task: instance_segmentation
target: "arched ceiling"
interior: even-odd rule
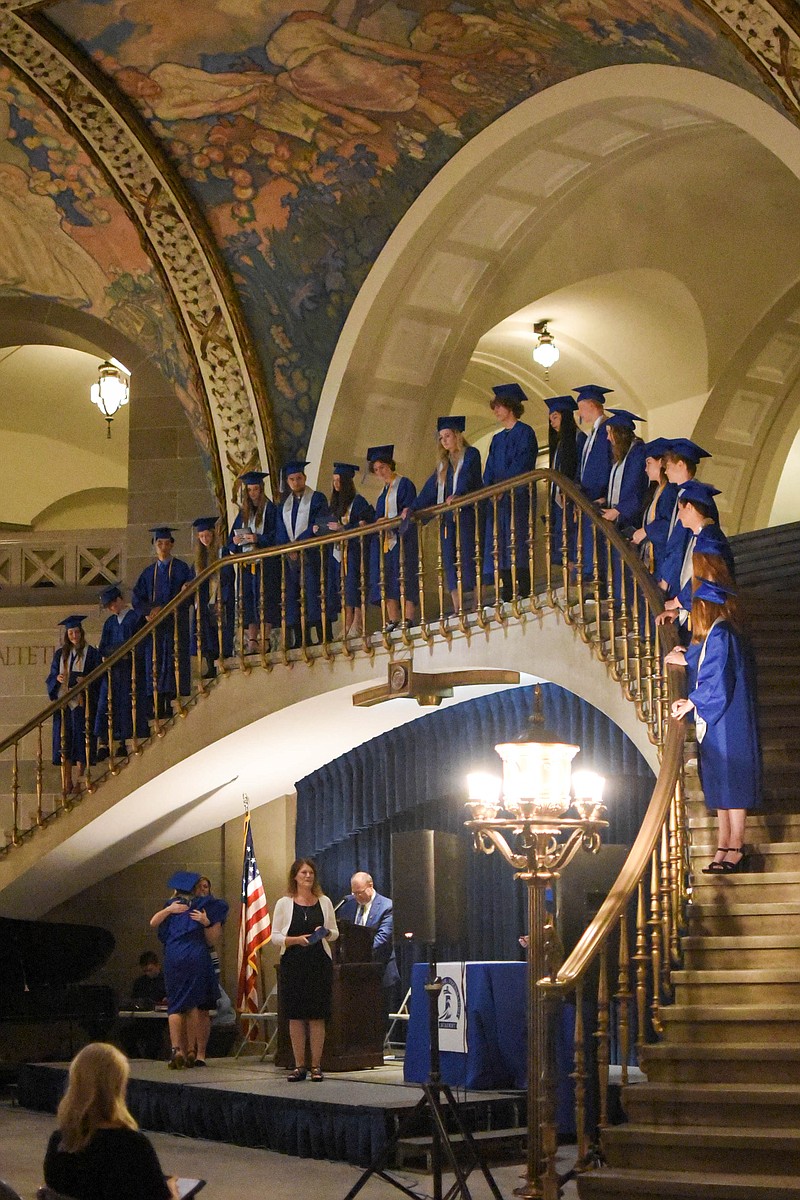
[[[686,68],[743,89],[776,110],[798,114],[798,38],[786,0],[751,0],[739,9],[721,0],[602,0],[478,0],[468,8],[419,0],[335,0],[316,10],[299,12],[279,0],[208,0],[0,0],[0,103],[7,105],[7,137],[0,136],[0,215],[11,230],[20,225],[23,205],[40,241],[24,258],[41,257],[43,284],[7,269],[9,288],[73,303],[127,307],[128,330],[150,340],[204,446],[221,502],[231,476],[252,463],[274,467],[280,457],[305,452],[338,339],[363,284],[395,227],[433,178],[506,112],[563,82],[623,63]],[[558,153],[605,157],[610,149],[628,149],[661,120],[641,107],[622,135],[595,115]],[[554,160],[541,160],[533,173],[520,173],[500,229],[513,229],[520,198],[547,201],[540,175],[566,186]],[[546,294],[528,291],[516,309]],[[593,278],[608,273],[608,262],[597,262]],[[549,284],[547,294],[562,289],[564,277]]]

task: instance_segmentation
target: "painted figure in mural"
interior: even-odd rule
[[[172,699],[190,694],[191,670],[189,628],[189,603],[184,603],[177,609],[177,663],[175,656],[175,615],[164,620],[144,642],[146,692],[151,712],[160,718],[172,716]],[[172,555],[174,540],[171,527],[159,526],[151,530],[156,561],[142,571],[132,591],[132,602],[135,612],[149,622],[155,620],[165,604],[180,594],[192,580],[192,570],[188,563]],[[152,703],[157,695],[157,704]]]
[[[436,468],[423,486],[411,507],[414,511],[438,505],[448,505],[482,486],[481,462],[479,451],[468,443],[464,435],[466,420],[465,416],[445,416],[437,419],[438,460]],[[442,570],[455,613],[474,611],[474,592],[476,580],[476,506],[465,506],[442,516],[439,526]]]
[[[419,82],[410,63],[429,63],[455,73],[459,68],[458,60],[419,52],[392,42],[376,40],[345,31],[314,12],[299,11],[291,13],[274,31],[266,44],[267,55],[274,65],[284,69],[277,82],[299,99],[337,117],[348,120],[366,133],[380,133],[380,125],[364,116],[364,112],[393,114],[414,110],[428,119],[444,133],[455,138],[461,137],[452,112],[422,95]],[[400,61],[400,66],[380,62],[381,57]]]
[[[499,577],[499,601],[512,599],[513,565],[515,570],[518,596],[529,596],[531,585],[529,549],[530,536],[535,522],[535,490],[525,486],[515,490],[513,497],[506,493],[493,502],[485,503],[483,574],[489,583],[494,580],[496,569]],[[535,469],[538,451],[537,437],[532,427],[521,420],[527,397],[518,383],[493,386],[493,396],[489,403],[496,420],[503,428],[492,438],[483,474],[483,484],[487,486],[500,483]]]
[[[405,526],[378,533],[370,544],[370,603],[379,605],[385,596],[386,630],[391,631],[397,628],[401,620],[401,599],[404,599],[405,610],[402,614],[403,621],[408,627],[413,621],[419,598],[418,563],[418,536],[415,522],[406,520],[417,494],[412,479],[397,474],[393,444],[368,448],[367,458],[371,470],[384,486],[375,505],[376,523],[402,516]]]
[[[365,601],[365,591],[369,591],[368,555],[362,554],[363,545],[368,544],[365,539],[354,538],[327,547],[327,584],[326,609],[328,620],[331,624],[340,616],[344,599],[344,618],[343,637],[360,636],[363,632],[362,607]],[[354,480],[359,468],[356,464],[336,462],[333,467],[332,489],[328,504],[330,520],[316,531],[323,533],[338,529],[346,530],[371,524],[375,519],[374,507],[356,490]]]
[[[79,795],[87,760],[87,740],[90,764],[95,761],[96,742],[94,736],[94,722],[98,685],[94,685],[68,703],[62,711],[53,715],[53,765],[62,765],[62,786],[65,794]],[[84,615],[73,614],[58,623],[64,630],[63,642],[54,654],[46,684],[48,695],[52,702],[58,700],[100,665],[101,659],[97,648],[87,644],[83,627]],[[76,779],[72,775],[73,764],[77,769]]]

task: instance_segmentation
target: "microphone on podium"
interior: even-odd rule
[[[336,913],[339,909],[345,902],[349,900],[354,899],[353,893],[349,893],[344,895],[334,907],[334,913]]]

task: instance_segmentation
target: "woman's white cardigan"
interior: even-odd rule
[[[280,947],[281,955],[286,951],[285,941],[292,920],[294,897],[285,895],[278,899],[273,915],[271,940],[273,945]],[[321,942],[328,956],[333,957],[329,943],[334,941],[340,936],[332,903],[328,896],[323,894],[318,898],[321,906],[324,926],[329,930],[329,936]]]

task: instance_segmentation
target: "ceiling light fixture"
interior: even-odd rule
[[[98,368],[98,382],[92,385],[90,391],[91,402],[97,406],[107,421],[109,439],[111,436],[111,422],[121,407],[129,402],[129,390],[130,374],[123,365],[115,361],[103,361]]]
[[[559,359],[560,353],[554,342],[553,336],[548,330],[548,319],[544,319],[535,322],[533,328],[534,334],[539,336],[533,351],[533,360],[545,369],[545,375],[547,378],[550,369]]]

